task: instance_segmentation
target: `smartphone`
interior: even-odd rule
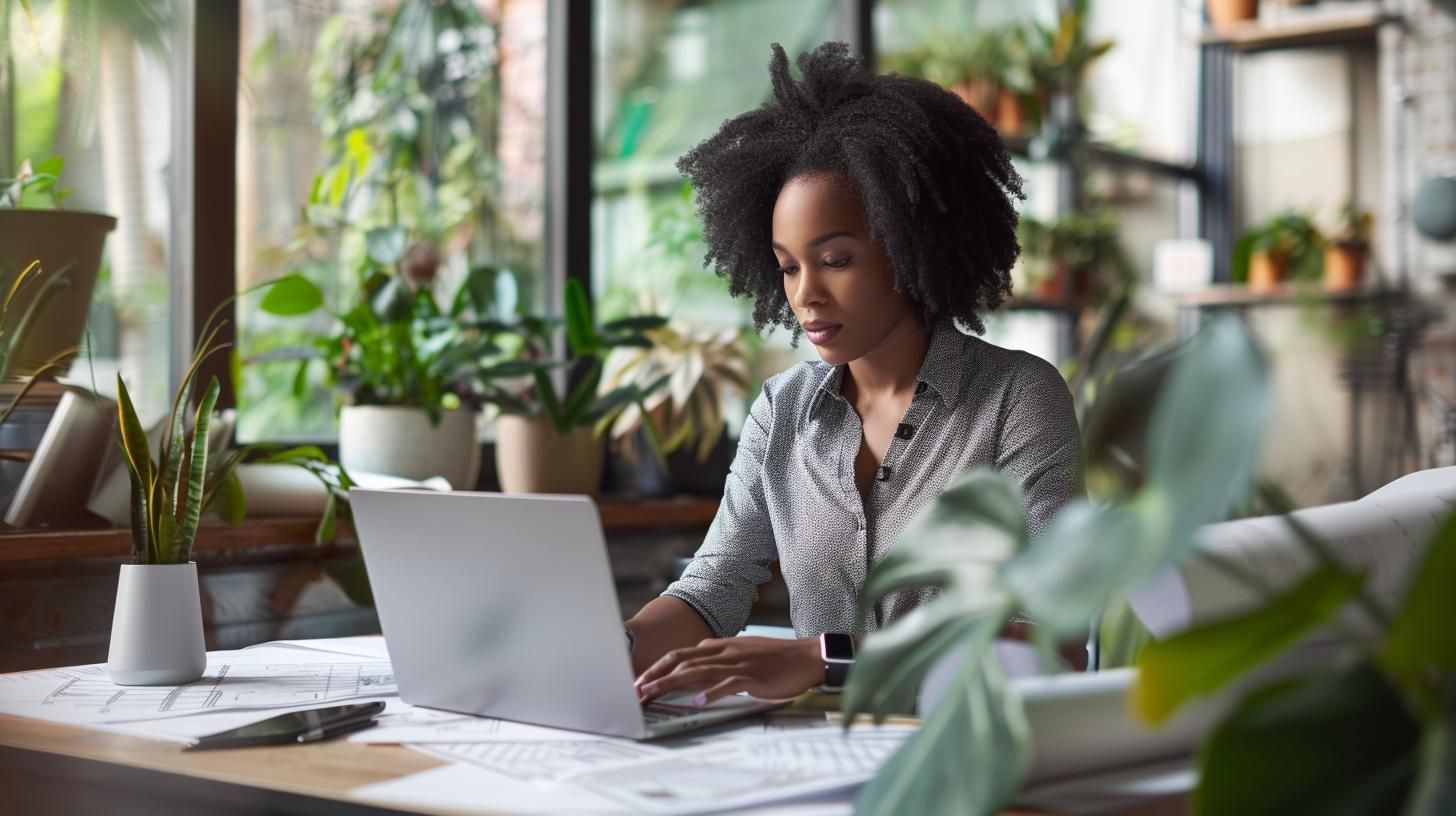
[[[373,718],[384,710],[385,704],[382,700],[365,703],[351,704],[318,709],[290,712],[237,728],[201,737],[185,750],[190,750],[310,742],[350,733],[374,724]]]

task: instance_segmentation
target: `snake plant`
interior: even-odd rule
[[[49,300],[60,290],[70,285],[65,270],[47,277],[38,261],[33,261],[9,282],[4,299],[0,304],[0,382],[10,383],[14,378],[15,351],[24,340],[34,322]],[[76,349],[67,349],[42,362],[30,375],[20,389],[0,411],[0,425],[7,421],[23,399],[36,384],[65,365],[76,354]],[[41,287],[12,328],[10,318],[15,299],[29,287],[42,281]]]

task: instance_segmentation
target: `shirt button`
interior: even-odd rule
[[[922,394],[928,389],[928,383],[924,381],[918,381],[914,394],[918,395]]]
[[[888,481],[891,474],[891,468],[888,466],[881,466],[878,470],[876,477],[878,481]]]
[[[914,426],[908,423],[902,423],[898,425],[895,435],[897,437],[908,441],[913,435],[915,431]]]

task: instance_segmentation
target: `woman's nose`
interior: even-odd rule
[[[796,307],[801,309],[806,307],[823,305],[827,300],[827,291],[824,285],[822,273],[805,265],[794,278],[794,289],[791,300]]]

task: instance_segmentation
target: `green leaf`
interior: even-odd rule
[[[582,419],[594,402],[602,373],[602,366],[600,358],[592,357],[586,371],[568,398],[562,414],[562,422],[568,427],[574,428],[585,424]]]
[[[564,426],[561,409],[556,395],[555,388],[549,376],[543,371],[538,370],[533,373],[533,377],[535,384],[535,393],[544,415],[560,433],[567,433],[570,429]]]
[[[134,557],[139,556],[138,563],[155,563],[148,558],[154,548],[151,521],[150,500],[155,474],[147,439],[121,375],[117,375],[118,399],[118,424],[121,448],[133,481],[132,522]]]
[[[983,650],[973,650],[957,673],[945,695],[916,732],[909,737],[857,797],[854,811],[861,816],[895,816],[912,813],[918,816],[958,816],[995,814],[1018,790],[1030,759],[1029,729],[1020,700],[1008,688],[998,661],[984,658]]]
[[[654,315],[645,315],[620,318],[604,323],[601,328],[602,333],[618,333],[622,332],[633,333],[648,331],[665,327],[669,321],[666,317]]]
[[[1268,377],[1263,363],[1247,332],[1234,318],[1215,319],[1190,341],[1185,358],[1180,360],[1161,393],[1148,430],[1146,481],[1168,495],[1167,507],[1174,511],[1166,538],[1171,556],[1185,555],[1192,546],[1195,530],[1203,524],[1225,520],[1230,510],[1247,496],[1254,481],[1269,401]]]
[[[976,613],[968,611],[960,596],[941,596],[917,607],[896,620],[894,624],[867,637],[857,651],[855,667],[842,694],[840,708],[848,719],[870,711],[879,719],[888,714],[914,714],[919,685],[928,670],[958,644],[968,643],[972,649],[984,649],[984,641],[989,642],[1010,612],[1009,601],[994,609],[983,609]]]
[[[303,400],[306,396],[308,388],[308,371],[310,365],[315,358],[311,356],[299,360],[295,374],[292,380],[291,392],[296,400]]]
[[[1441,720],[1427,725],[1422,739],[1416,784],[1407,803],[1406,816],[1448,816],[1456,811],[1456,684],[1452,684],[1448,691]]]
[[[557,362],[515,361],[504,361],[480,369],[479,374],[483,379],[505,379],[537,374],[537,372],[547,372],[559,366]]]
[[[405,253],[407,236],[405,228],[401,226],[393,226],[369,229],[365,235],[366,247],[369,258],[375,263],[384,267],[391,267],[398,263]]]
[[[323,293],[315,284],[300,274],[295,273],[281,277],[271,283],[260,302],[260,308],[265,312],[279,316],[295,316],[311,313],[323,305]]]
[[[572,357],[583,357],[594,353],[598,346],[596,334],[593,328],[591,310],[585,291],[579,280],[571,278],[566,281],[565,298],[565,316],[568,344]]]
[[[246,518],[246,498],[240,480],[235,472],[229,472],[220,482],[221,486],[211,507],[204,505],[203,510],[214,509],[222,519],[231,524],[239,523]]]
[[[190,558],[205,498],[208,444],[208,428],[220,391],[220,383],[214,375],[197,410],[195,417],[185,504],[183,511],[180,533],[177,545],[178,563],[186,563]]]
[[[1405,682],[1418,682],[1430,670],[1456,671],[1456,638],[1451,631],[1456,618],[1456,551],[1456,512],[1448,515],[1428,546],[1419,571],[1415,574],[1400,611],[1392,623],[1386,638],[1383,661],[1393,675]]]
[[[393,323],[409,319],[413,310],[413,296],[407,284],[397,276],[387,276],[369,301],[372,313],[381,323]]]
[[[1367,662],[1350,668],[1277,683],[1252,692],[1214,731],[1205,742],[1199,758],[1199,783],[1192,800],[1194,814],[1237,814],[1244,816],[1398,814],[1414,780],[1421,731],[1402,705],[1399,696]]]
[[[1138,661],[1138,671],[1129,693],[1133,711],[1147,723],[1160,723],[1193,697],[1211,694],[1296,644],[1307,634],[1325,624],[1362,587],[1364,577],[1324,564],[1277,598],[1250,612],[1198,627],[1144,647]]]

